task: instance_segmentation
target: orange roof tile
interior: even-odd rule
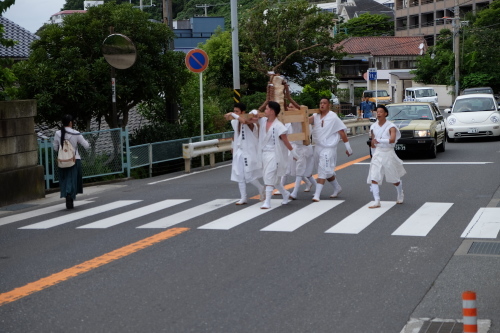
[[[343,46],[343,51],[352,54],[370,54],[374,56],[403,55],[420,55],[421,51],[419,47],[423,42],[423,51],[427,50],[427,44],[423,36],[402,37],[382,36],[374,36],[372,37],[352,37],[344,40],[335,46]]]

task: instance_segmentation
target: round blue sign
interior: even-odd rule
[[[208,61],[208,56],[205,51],[204,51],[200,49],[193,49],[187,53],[185,60],[186,65],[189,70],[196,73],[200,73],[202,72],[207,68],[209,60]]]

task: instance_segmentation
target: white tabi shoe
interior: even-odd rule
[[[279,190],[275,190],[273,193],[273,195],[281,195],[281,194]]]
[[[310,184],[306,184],[306,186],[304,190],[304,192],[310,192],[312,187],[312,183]]]
[[[331,196],[330,194],[330,198],[334,198],[338,197],[338,196],[342,191],[342,187],[340,186],[337,187],[339,188],[336,188],[332,194]]]
[[[281,204],[284,205],[288,204],[290,201],[290,192],[285,192],[283,195],[283,199]]]
[[[375,201],[374,200],[373,205],[369,206],[368,208],[372,209],[375,208],[380,208],[381,206],[380,201]]]
[[[247,204],[247,199],[245,198],[243,198],[241,199],[234,204],[236,205],[242,205]]]
[[[398,204],[402,204],[404,200],[404,193],[402,190],[400,194],[398,194],[398,195],[396,203]]]
[[[264,203],[260,208],[261,209],[270,209],[270,205],[265,202]]]

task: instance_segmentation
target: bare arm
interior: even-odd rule
[[[396,128],[392,127],[390,129],[390,138],[389,143],[395,143],[396,141]]]

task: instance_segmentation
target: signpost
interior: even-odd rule
[[[377,80],[377,69],[375,68],[370,68],[368,69],[369,79],[371,81],[375,81],[375,96],[376,106],[378,106],[378,94],[377,87],[378,89]]]
[[[202,73],[208,66],[209,60],[208,56],[204,50],[198,49],[193,49],[186,54],[185,61],[187,67],[190,71],[195,73],[199,73],[200,91],[200,115],[201,137],[201,141],[204,141],[204,132],[203,109],[203,92],[202,77]]]

